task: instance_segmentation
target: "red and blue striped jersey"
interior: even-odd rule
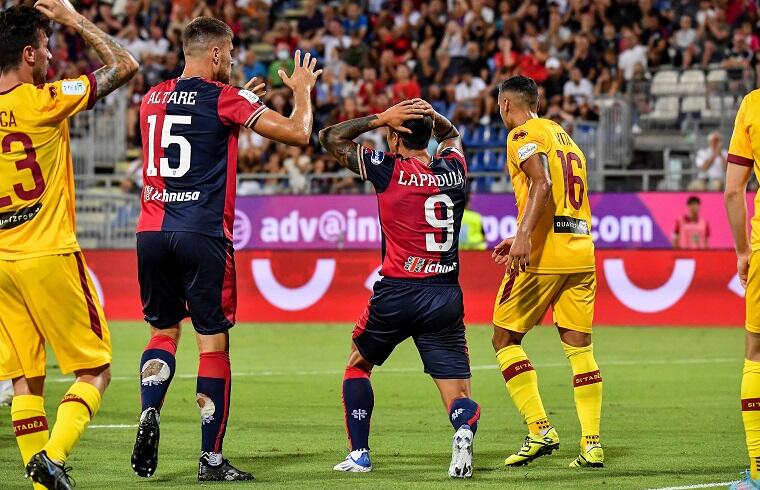
[[[252,92],[198,77],[171,79],[150,89],[141,102],[140,125],[142,136],[144,188],[142,194],[142,208],[136,231],[184,231],[231,239],[234,219],[237,161],[237,143],[240,126],[251,127],[267,108]]]
[[[380,274],[388,278],[421,279],[436,277],[456,283],[459,271],[458,245],[461,223],[466,201],[466,187],[467,165],[464,157],[456,148],[447,148],[426,163],[415,157],[405,159],[396,154],[376,151],[358,145],[358,157],[361,177],[373,183],[377,195],[382,234],[382,266]]]

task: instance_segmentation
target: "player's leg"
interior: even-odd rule
[[[365,359],[358,350],[354,342],[351,342],[349,357],[345,371],[342,386],[342,398],[346,431],[348,436],[350,451],[345,460],[334,466],[335,471],[358,472],[367,472],[372,470],[371,461],[369,455],[369,438],[371,418],[374,406],[374,396],[370,378],[374,365]]]
[[[27,299],[27,306],[35,324],[54,352],[63,374],[74,372],[76,376],[75,382],[68,388],[59,405],[55,424],[51,429],[50,437],[42,450],[31,458],[27,466],[27,472],[34,481],[48,486],[57,485],[67,489],[68,479],[64,465],[88,424],[99,409],[102,395],[110,379],[111,346],[109,329],[84,260],[80,252],[18,261],[18,284]]]
[[[558,276],[526,273],[522,273],[518,276],[505,276],[496,299],[493,318],[494,330],[492,342],[500,369],[504,378],[507,390],[529,429],[529,433],[520,449],[505,460],[505,464],[511,466],[521,466],[541,456],[550,454],[559,447],[559,438],[557,432],[551,425],[547,417],[539,392],[537,375],[521,343],[526,333],[542,319],[557,289]]]
[[[450,422],[454,430],[452,445],[452,456],[449,468],[449,476],[453,478],[468,478],[472,476],[473,466],[472,460],[473,454],[472,449],[480,415],[480,406],[471,398],[470,369],[468,351],[465,333],[463,296],[459,285],[432,285],[418,287],[419,293],[416,302],[423,319],[419,330],[413,337],[426,372],[432,377],[438,388]]]
[[[554,320],[558,330],[564,351],[573,371],[573,389],[576,408],[581,427],[580,454],[569,466],[573,467],[603,467],[604,455],[600,440],[600,427],[603,387],[601,374],[593,353],[592,332],[596,286],[595,272],[568,274],[566,282],[554,301]]]
[[[741,399],[742,415],[749,458],[749,470],[745,478],[745,483],[753,483],[760,487],[760,261],[754,252],[751,258],[745,299],[746,303],[746,347],[741,386]],[[757,488],[752,486],[740,487],[741,488]]]
[[[13,380],[12,387],[15,395],[11,403],[11,419],[24,468],[31,458],[43,448],[49,437],[48,424],[44,407],[43,390],[46,363],[44,341],[26,307],[23,294],[15,281],[17,264],[9,261],[0,261],[0,302],[2,309],[0,316],[0,379]],[[34,484],[37,490],[44,488],[40,485]]]
[[[229,416],[231,393],[231,366],[229,352],[229,329],[234,326],[236,306],[234,254],[232,243],[226,239],[210,237],[193,233],[173,233],[172,238],[172,250],[181,268],[183,285],[189,311],[196,333],[196,339],[199,351],[199,362],[196,389],[196,397],[201,419],[201,443],[198,478],[202,481],[226,481],[253,480],[253,474],[236,469],[223,455],[223,444]]]
[[[182,278],[182,269],[170,249],[171,234],[160,232],[145,232],[137,234],[138,279],[145,320],[151,325],[151,336],[143,352],[139,363],[141,408],[138,428],[131,458],[132,468],[138,476],[149,477],[155,473],[158,463],[158,451],[160,439],[160,411],[176,369],[176,350],[180,335],[180,321],[189,315],[186,306],[186,300]]]
[[[413,311],[414,299],[412,295],[415,288],[401,282],[396,282],[383,279],[374,285],[374,293],[355,326],[352,337],[351,348],[342,386],[342,395],[346,429],[349,441],[350,451],[345,460],[334,466],[333,470],[348,472],[367,472],[372,470],[369,441],[370,423],[374,405],[374,398],[370,377],[373,367],[384,363],[398,344],[409,336],[408,329],[412,327],[409,312]]]

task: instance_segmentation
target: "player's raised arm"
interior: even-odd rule
[[[86,42],[94,48],[100,59],[105,65],[94,72],[96,83],[96,98],[101,99],[126,83],[135,75],[139,67],[132,55],[112,38],[75,10],[69,0],[39,0],[35,3],[35,7],[50,19],[63,25],[74,29],[83,37]]]
[[[373,115],[350,120],[324,128],[319,133],[319,142],[331,155],[337,159],[340,165],[358,174],[360,173],[360,166],[357,151],[358,144],[352,141],[363,133],[382,127],[387,126],[399,133],[412,133],[408,128],[402,127],[405,121],[422,118],[427,110],[418,99],[400,102],[378,115]]]
[[[549,173],[547,156],[542,153],[536,153],[523,162],[522,169],[530,181],[529,193],[526,205],[525,213],[520,223],[514,239],[507,239],[495,249],[493,254],[496,262],[500,264],[506,264],[508,270],[518,275],[520,271],[525,271],[528,265],[532,246],[531,235],[535,228],[550,199],[552,190],[552,183]],[[507,240],[513,240],[507,249],[506,245]]]
[[[288,76],[282,69],[279,73],[284,84],[292,90],[294,95],[294,107],[290,116],[286,117],[272,110],[265,111],[256,121],[252,128],[257,133],[271,140],[296,146],[303,146],[308,144],[311,136],[313,121],[313,112],[311,102],[311,93],[322,70],[316,70],[317,59],[311,57],[310,53],[306,53],[302,62],[300,49],[294,55],[295,67],[292,75]]]

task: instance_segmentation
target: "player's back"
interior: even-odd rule
[[[511,130],[507,141],[508,169],[511,177],[519,211],[518,221],[522,219],[526,209],[529,189],[528,177],[521,170],[523,163],[534,154],[543,153],[547,156],[550,177],[553,184],[551,199],[540,219],[532,236],[532,251],[528,271],[548,273],[569,273],[593,270],[595,266],[593,241],[591,235],[591,213],[587,190],[587,169],[585,156],[582,151],[561,126],[550,120],[534,118]]]
[[[83,76],[77,79],[60,81],[41,85],[21,84],[0,94],[0,259],[13,260],[79,251],[76,238],[75,203],[73,180],[73,168],[67,118],[76,113],[92,106],[94,102],[94,79],[90,76]]]
[[[144,165],[143,169],[144,183],[142,209],[137,231],[175,231],[194,232],[217,237],[232,238],[237,159],[237,140],[240,125],[250,126],[267,109],[252,92],[197,77],[169,80],[152,88],[143,98],[140,119],[142,136]]]
[[[464,157],[455,149],[449,147],[426,163],[415,157],[405,159],[399,155],[360,148],[362,176],[374,183],[377,192],[382,233],[382,247],[383,261],[381,274],[388,278],[416,279],[439,277],[442,281],[457,282],[459,267],[458,247],[460,226],[465,206],[467,166]]]

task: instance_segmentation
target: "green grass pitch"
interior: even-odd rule
[[[490,327],[475,326],[468,329],[475,399],[483,406],[475,447],[475,473],[472,481],[450,481],[447,476],[452,430],[433,384],[424,373],[411,341],[400,346],[384,367],[377,368],[372,378],[376,400],[371,439],[374,472],[367,474],[340,474],[331,467],[346,455],[340,388],[352,328],[348,325],[238,325],[232,332],[233,404],[224,450],[233,463],[256,474],[256,487],[323,488],[451,488],[476,485],[509,488],[656,488],[735,480],[746,461],[738,399],[743,349],[742,329],[632,328],[598,327],[594,347],[604,378],[602,438],[607,456],[604,470],[575,470],[566,467],[577,454],[579,429],[572,398],[571,374],[554,329],[540,326],[523,343],[537,370],[544,404],[562,439],[561,450],[520,469],[502,468],[504,458],[521,444],[526,429],[506,392],[490,343]],[[129,463],[139,405],[137,377],[139,357],[149,332],[141,323],[111,323],[114,347],[113,380],[101,409],[69,462],[79,488],[193,488],[199,485],[196,479],[200,421],[195,403],[196,345],[189,327],[178,352],[178,369],[163,410],[159,467],[155,476],[147,481],[134,476]],[[9,408],[0,409],[0,488],[31,488],[24,479],[9,419]],[[52,425],[57,404],[68,383],[50,366],[46,408]],[[129,428],[104,428],[124,424]],[[231,484],[236,489],[250,485]]]

